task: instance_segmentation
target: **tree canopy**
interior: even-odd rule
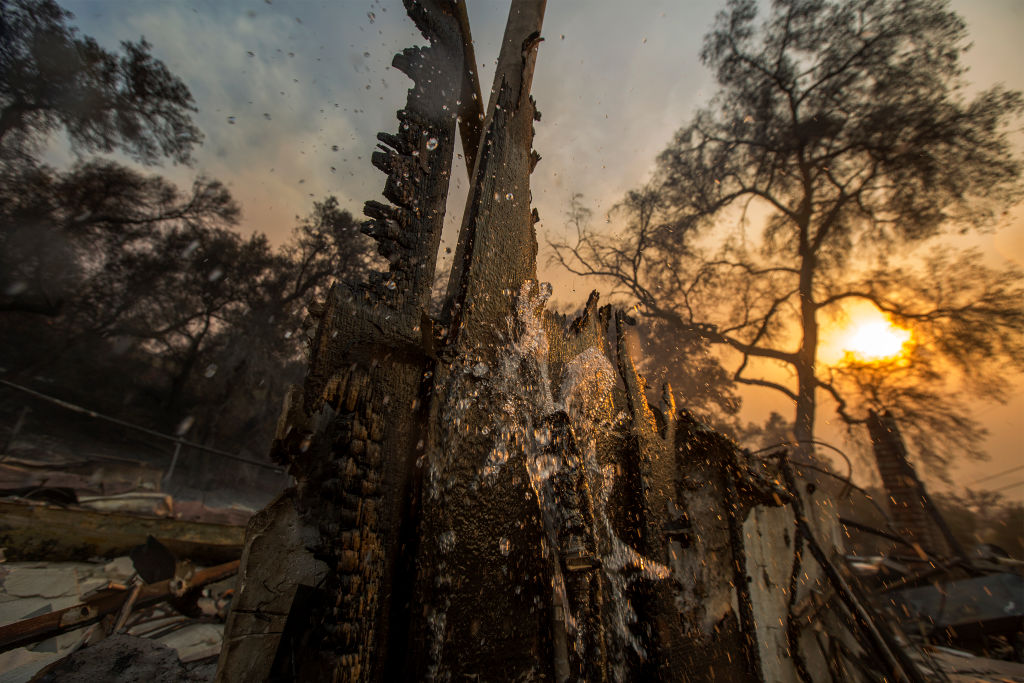
[[[120,55],[103,49],[93,38],[80,36],[67,23],[71,15],[51,0],[0,0],[0,151],[4,156],[29,153],[57,129],[65,130],[71,143],[80,152],[106,152],[121,151],[138,161],[152,165],[164,156],[182,164],[190,161],[192,148],[201,142],[202,136],[190,117],[197,110],[188,87],[149,52],[152,46],[143,39],[136,42],[123,42]]]
[[[574,273],[606,277],[639,303],[641,313],[661,320],[678,335],[696,337],[735,351],[734,382],[774,389],[795,403],[794,431],[800,442],[813,439],[818,396],[822,390],[834,398],[845,421],[860,422],[870,402],[868,367],[827,368],[820,362],[821,327],[849,301],[865,300],[914,333],[915,346],[899,373],[875,372],[876,395],[917,435],[958,434],[961,446],[973,442],[980,432],[949,393],[957,370],[962,384],[997,400],[1006,394],[1006,364],[1020,370],[1024,315],[1021,272],[993,269],[975,255],[941,252],[922,260],[915,252],[949,234],[989,229],[1021,195],[1021,162],[1006,137],[1007,127],[1024,109],[1021,93],[995,87],[969,97],[961,56],[968,46],[965,24],[942,0],[776,0],[762,23],[754,0],[731,0],[706,37],[700,58],[715,74],[718,92],[677,134],[659,158],[654,180],[621,201],[627,224],[618,236],[584,231],[575,242],[554,243],[556,258]],[[765,368],[781,364],[794,378],[788,382]],[[918,439],[926,456],[943,457],[936,448]]]
[[[188,87],[151,54],[147,41],[121,43],[121,52],[110,52],[68,25],[71,15],[51,0],[0,0],[0,367],[8,379],[31,381],[41,375],[70,392],[83,391],[90,406],[113,400],[112,413],[134,412],[140,421],[170,429],[186,415],[196,415],[193,437],[220,439],[264,451],[284,387],[299,376],[306,305],[338,281],[357,287],[373,264],[369,239],[360,233],[358,222],[331,197],[315,203],[309,216],[299,219],[288,240],[276,247],[263,235],[240,233],[241,210],[224,183],[198,174],[189,188],[180,188],[162,176],[94,154],[120,152],[147,166],[165,159],[186,163],[203,138],[190,117],[196,109]],[[78,159],[68,168],[56,168],[40,161],[46,145],[57,132],[66,134]]]
[[[30,166],[20,175],[9,173],[0,187],[0,313],[4,323],[0,338],[0,361],[16,380],[42,373],[71,386],[87,386],[93,374],[104,378],[100,386],[114,388],[126,383],[147,394],[148,400],[136,395],[136,408],[147,404],[174,424],[183,413],[199,413],[194,432],[230,434],[261,451],[281,393],[300,376],[305,308],[337,280],[357,287],[372,266],[371,249],[356,220],[331,197],[316,203],[310,215],[299,220],[288,241],[276,248],[260,233],[244,237],[235,229],[240,216],[237,204],[221,183],[200,176],[186,192],[157,175],[147,175],[108,161],[93,160],[61,171]],[[113,368],[133,368],[122,375]]]

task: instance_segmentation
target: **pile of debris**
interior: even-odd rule
[[[0,562],[0,673],[0,680],[11,683],[30,680],[80,680],[65,675],[75,670],[81,680],[117,680],[117,675],[130,669],[136,680],[146,666],[163,673],[147,680],[212,680],[221,646],[224,622],[230,605],[239,561],[235,560],[208,568],[194,567],[190,561],[179,561],[165,546],[151,536],[127,555],[105,562]]]
[[[953,533],[910,463],[898,427],[890,415],[872,415],[869,422],[874,452],[885,490],[885,510],[878,506],[872,523],[840,516],[849,536],[863,538],[865,534],[881,540],[877,554],[847,554],[847,565],[876,610],[890,619],[916,648],[916,656],[922,660],[927,652],[934,661],[923,661],[925,667],[937,671],[961,670],[968,659],[972,675],[977,676],[979,668],[1005,669],[988,662],[1002,659],[1011,668],[1000,672],[995,680],[1024,680],[1024,620],[1024,561],[1012,558],[1000,547],[982,543],[968,550]],[[842,489],[832,493],[841,506],[844,498],[858,491],[868,500],[871,495],[844,480]]]
[[[60,447],[48,448],[45,440],[10,437],[0,459],[0,682],[130,680],[164,681],[213,680],[223,638],[224,624],[233,596],[246,525],[254,510],[243,506],[213,507],[200,500],[178,500],[161,489],[166,477],[164,471],[148,463],[92,452],[77,457]]]
[[[50,443],[39,435],[28,438],[17,434],[17,425],[0,457],[0,543],[10,561],[82,561],[95,557],[110,558],[124,555],[151,535],[180,557],[207,564],[218,564],[240,557],[245,525],[255,510],[236,503],[226,507],[213,507],[200,500],[176,499],[162,488],[166,478],[164,470],[144,461],[78,449],[71,453],[64,442]]]

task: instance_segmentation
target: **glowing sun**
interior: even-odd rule
[[[907,330],[897,327],[886,321],[874,321],[860,325],[852,329],[844,343],[844,349],[863,361],[875,361],[887,359],[897,356],[903,351],[906,344],[910,341],[911,333]]]

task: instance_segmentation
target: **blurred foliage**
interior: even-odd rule
[[[190,438],[262,454],[267,449],[285,386],[302,378],[304,308],[336,282],[355,288],[372,266],[371,245],[354,218],[332,196],[314,204],[310,215],[298,219],[286,243],[274,247],[264,235],[240,231],[242,213],[224,184],[199,175],[186,191],[162,178],[102,157],[82,158],[81,153],[119,151],[147,164],[166,158],[185,163],[202,137],[189,118],[194,108],[188,88],[148,53],[147,43],[122,43],[123,54],[111,54],[67,25],[70,15],[48,0],[3,0],[0,21],[0,360],[5,378],[18,382],[56,385],[50,391],[119,417],[168,431],[190,418]],[[57,132],[64,133],[80,156],[70,168],[56,169],[39,161],[40,152]]]
[[[188,163],[191,149],[203,139],[190,117],[195,108],[189,88],[152,55],[147,41],[123,42],[121,54],[105,51],[92,38],[80,36],[66,23],[72,16],[51,0],[1,0],[0,5],[0,149],[6,155],[30,156],[58,129],[66,133],[75,149],[81,152],[103,152],[122,151],[140,162],[153,163],[164,157]]]

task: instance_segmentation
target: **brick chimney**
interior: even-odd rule
[[[887,494],[889,507],[894,524],[900,535],[911,543],[919,546],[929,553],[944,556],[962,552],[908,460],[906,448],[894,419],[889,412],[879,415],[871,411],[867,423],[879,472]]]

